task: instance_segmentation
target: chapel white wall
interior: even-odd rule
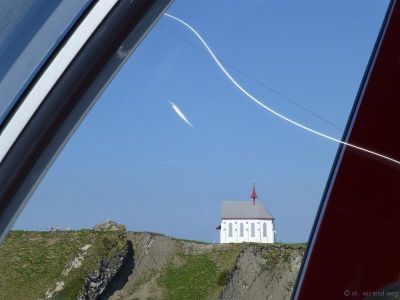
[[[274,225],[272,220],[245,219],[222,219],[221,222],[220,239],[220,243],[241,243],[245,242],[266,243],[274,243],[275,241]],[[251,237],[251,224],[254,223],[255,231],[255,235]],[[266,237],[263,234],[263,223],[265,223],[267,228]],[[232,224],[232,236],[229,236],[229,224]],[[240,226],[241,222],[243,225],[243,236],[240,235]]]

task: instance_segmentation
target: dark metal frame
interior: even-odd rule
[[[400,231],[400,219],[393,218],[393,211],[400,211],[400,201],[395,201],[400,195],[400,185],[389,185],[399,179],[400,167],[391,163],[344,146],[340,146],[323,195],[292,297],[294,299],[333,299],[364,298],[367,292],[374,292],[398,280],[400,257],[395,246],[390,252],[383,243],[381,252],[372,245],[378,237],[387,242],[392,234]],[[342,139],[354,145],[359,145],[399,160],[400,156],[400,141],[397,137],[399,127],[390,120],[396,118],[396,113],[400,108],[399,98],[400,90],[400,68],[398,57],[400,49],[400,39],[395,36],[400,24],[400,1],[392,0],[389,6],[362,82]],[[387,199],[374,199],[379,192],[379,188],[383,190],[381,194]],[[370,230],[367,235],[361,231],[364,227]],[[382,228],[390,229],[382,232]],[[390,242],[393,247],[397,244]]]
[[[2,162],[0,166],[0,241],[4,238],[10,228],[32,192],[58,153],[105,88],[145,35],[170,4],[173,0],[120,0],[81,50],[45,99]]]

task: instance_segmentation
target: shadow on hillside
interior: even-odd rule
[[[107,299],[113,295],[116,292],[123,289],[127,282],[129,277],[133,272],[134,267],[135,267],[133,246],[132,242],[128,240],[128,250],[127,255],[124,261],[120,270],[114,277],[111,282],[100,296],[98,299]]]

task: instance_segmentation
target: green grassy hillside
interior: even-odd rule
[[[227,274],[235,268],[236,261],[241,249],[240,245],[230,245],[222,250],[213,250],[208,253],[194,255],[179,253],[172,257],[163,272],[161,272],[159,279],[159,283],[164,293],[165,299],[202,299],[217,298],[227,281]]]
[[[116,252],[126,247],[126,236],[120,232],[84,230],[77,231],[40,232],[12,231],[0,247],[0,300],[16,299],[44,299],[47,291],[54,290],[53,297],[57,299],[74,299],[82,289],[84,281],[88,273],[94,271],[100,259],[106,260],[114,256]],[[62,289],[54,291],[57,286],[57,281]]]
[[[171,238],[160,234],[143,232],[142,233],[128,232],[124,229],[111,227],[107,224],[106,229],[70,231],[44,232],[12,231],[0,248],[0,300],[42,299],[95,299],[100,295],[110,300],[141,299],[288,299],[293,287],[305,248],[305,244],[209,244]]]
[[[154,233],[138,233],[128,232],[127,237],[133,246],[135,267],[134,271],[129,277],[123,288],[113,294],[110,300],[172,299],[233,299],[282,299],[289,297],[298,271],[305,246],[304,244],[254,244],[250,243],[238,244],[214,244],[200,243],[195,241],[181,240]],[[237,289],[242,290],[242,295],[236,297]],[[273,298],[267,296],[276,290]]]

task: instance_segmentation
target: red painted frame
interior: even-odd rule
[[[326,189],[325,196],[304,263],[294,295],[294,299],[355,299],[373,296],[374,292],[390,285],[400,282],[400,166],[380,158],[343,146],[339,151],[338,157]],[[392,1],[373,59],[359,94],[359,98],[348,127],[346,138],[348,142],[400,160],[400,1]]]

